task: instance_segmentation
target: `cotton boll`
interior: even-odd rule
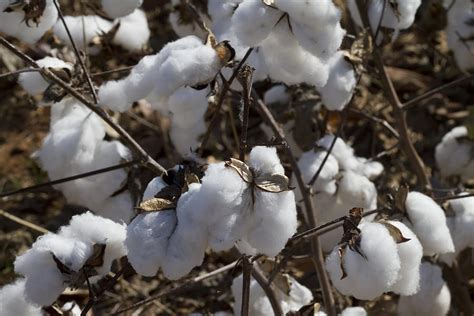
[[[29,94],[33,96],[42,93],[48,88],[49,84],[43,77],[39,72],[26,72],[20,74],[18,78],[18,82]],[[67,63],[60,59],[52,57],[46,57],[36,61],[37,64],[42,68],[65,68],[71,70],[74,68],[70,63]]]
[[[198,120],[204,120],[204,115],[208,106],[207,89],[202,90],[198,90],[188,87],[183,87],[176,90],[170,97],[168,101],[169,105],[168,106],[170,111],[173,116],[172,120],[174,124],[184,128],[195,125]]]
[[[123,0],[119,1],[113,0],[101,0],[102,8],[107,15],[112,18],[122,17],[131,14],[137,8],[141,6],[143,0]]]
[[[372,161],[362,157],[356,157],[356,159],[359,163],[359,165],[356,172],[360,174],[365,176],[370,179],[380,176],[384,170],[384,169],[383,165],[379,162],[375,161]]]
[[[38,17],[38,24],[33,20],[25,21],[25,12],[22,10],[15,10],[12,12],[5,12],[6,9],[16,1],[2,0],[0,3],[0,32],[7,34],[7,35],[15,37],[29,44],[35,44],[43,35],[47,31],[54,25],[58,17],[57,10],[52,0],[46,0],[44,10],[40,17]]]
[[[167,251],[168,241],[177,224],[176,214],[175,210],[162,211],[140,214],[126,227],[127,233],[125,243],[128,254],[128,260],[137,273],[144,276],[155,276],[163,261]]]
[[[15,272],[25,276],[26,280],[25,287],[25,292],[27,299],[35,304],[43,306],[51,305],[63,291],[67,280],[57,267],[51,253],[52,253],[65,265],[70,269],[77,272],[92,254],[92,247],[86,243],[54,234],[50,233],[39,237],[29,250],[15,259]],[[47,287],[48,291],[44,290]]]
[[[447,315],[450,307],[451,299],[450,291],[442,277],[442,272],[441,268],[428,262],[421,263],[420,271],[421,275],[420,284],[420,290],[415,294],[411,296],[401,296],[398,305],[398,314],[401,315],[413,316],[417,315],[426,316],[442,316]]]
[[[126,232],[125,225],[118,224],[111,220],[95,215],[90,212],[87,212],[83,214],[73,216],[68,226],[64,226],[59,230],[59,235],[91,244],[105,244],[106,246],[103,259],[105,259],[101,267],[97,267],[96,269],[99,274],[104,275],[109,272],[113,261],[126,255],[126,250],[123,244],[126,236]]]
[[[190,272],[192,268],[201,264],[204,258],[205,251],[207,247],[207,235],[206,230],[198,223],[205,219],[196,220],[197,216],[202,212],[195,209],[195,198],[199,193],[202,185],[195,183],[190,185],[188,191],[181,195],[176,209],[177,215],[177,225],[175,230],[170,237],[167,249],[166,256],[163,260],[162,265],[163,272],[166,277],[173,280],[182,277]],[[190,214],[197,210],[196,214]]]
[[[313,299],[311,291],[299,283],[292,277],[288,275],[283,275],[288,278],[290,286],[290,291],[288,296],[280,290],[276,289],[275,294],[280,304],[283,314],[286,314],[292,311],[297,311],[302,307],[309,304]],[[249,315],[258,316],[273,315],[273,310],[269,301],[265,293],[258,283],[253,279],[251,278],[249,298]],[[234,311],[234,315],[241,315],[243,277],[240,275],[234,279],[231,288],[235,301],[233,309]]]
[[[415,234],[405,225],[398,221],[388,221],[388,223],[398,228],[403,236],[410,240],[405,242],[397,244],[398,252],[400,257],[401,265],[399,278],[396,283],[392,287],[392,291],[398,294],[405,295],[412,295],[416,293],[419,288],[420,272],[419,272],[423,250],[422,246]]]
[[[120,25],[116,34],[113,39],[113,43],[122,47],[130,51],[137,51],[141,50],[145,46],[149,39],[150,35],[150,31],[148,25],[147,19],[145,14],[142,10],[136,9],[134,12],[120,19],[119,20]]]
[[[419,192],[410,192],[407,197],[405,205],[410,224],[412,224],[414,233],[416,234],[423,246],[423,252],[425,256],[430,256],[436,254],[441,254],[450,252],[454,252],[454,246],[452,238],[446,223],[446,217],[443,211],[439,205],[429,197]]]
[[[0,289],[0,310],[4,315],[25,316],[39,316],[43,315],[40,307],[33,304],[28,301],[25,296],[25,279],[18,279],[15,283],[6,285]]]
[[[264,102],[269,105],[274,103],[285,104],[289,103],[290,99],[290,96],[287,91],[287,87],[284,85],[275,85],[265,92],[264,97]]]
[[[342,52],[336,52],[329,60],[330,67],[328,80],[325,86],[317,89],[321,95],[323,104],[330,110],[342,110],[351,99],[356,83],[355,73],[352,65],[345,60]]]
[[[245,45],[251,47],[258,46],[270,33],[278,21],[282,14],[282,12],[269,7],[264,4],[259,0],[247,0],[238,6],[232,17],[232,23],[233,31],[239,40]]]
[[[459,140],[468,134],[467,128],[464,126],[457,126],[445,135],[443,137],[441,142],[436,146],[435,155],[436,162],[443,176],[459,175],[466,180],[474,177],[474,157],[472,153],[474,152],[474,142],[466,142]]]
[[[290,191],[279,193],[257,192],[253,211],[250,221],[252,223],[247,234],[246,239],[258,252],[270,256],[276,256],[284,247],[289,238],[296,232],[297,224],[297,220],[296,207],[294,193]]]
[[[356,306],[358,307],[348,307],[343,310],[340,315],[341,316],[365,316],[367,315],[367,311],[362,307]]]
[[[338,251],[338,247],[335,247],[329,256],[326,261],[326,269],[328,270],[331,280],[338,291],[345,295],[352,295],[358,299],[367,300],[371,300],[385,292],[390,291],[392,285],[397,281],[401,265],[397,250],[397,246],[394,240],[383,225],[378,223],[365,222],[359,225],[361,232],[361,252],[365,255],[367,260],[358,253],[347,248],[343,263],[347,276],[341,280],[342,273]]]
[[[108,32],[112,28],[113,24],[99,16],[65,16],[64,20],[70,32],[71,36],[79,49],[85,50],[93,38],[100,35]],[[72,45],[66,30],[62,21],[58,20],[53,29],[54,34],[64,43],[69,46],[73,46]],[[91,53],[96,53],[98,52],[91,51]]]
[[[331,153],[337,160],[341,169],[346,170],[350,170],[354,171],[358,170],[360,164],[359,163],[354,154],[354,149],[344,142],[345,141],[338,137],[331,152]],[[327,134],[322,138],[317,141],[317,145],[329,150],[333,141],[335,136],[331,134]]]
[[[276,148],[274,147],[256,146],[251,150],[249,158],[249,164],[257,173],[273,173],[284,174],[284,169],[277,154]]]
[[[135,214],[134,208],[134,202],[132,199],[130,192],[127,191],[115,196],[107,198],[103,203],[102,206],[98,207],[96,213],[106,218],[108,218],[118,223],[129,223],[131,219]]]
[[[339,166],[337,161],[333,155],[330,153],[313,187],[314,192],[325,192],[333,195],[337,190],[335,178],[339,171]],[[327,155],[327,151],[309,151],[304,153],[303,153],[298,161],[298,165],[302,173],[304,183],[309,183],[318,170]]]
[[[188,127],[181,127],[177,124],[173,124],[173,119],[170,134],[170,138],[177,151],[184,157],[191,156],[193,151],[199,147],[199,137],[206,132],[206,126],[203,118],[194,124]]]
[[[376,208],[377,204],[377,191],[374,184],[369,180],[365,177],[357,174],[351,171],[346,171],[342,173],[342,178],[339,183],[338,194],[342,202],[342,203],[352,206],[349,209],[353,207],[361,207],[367,210],[372,210]]]

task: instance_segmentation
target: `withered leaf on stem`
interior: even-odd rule
[[[3,11],[4,12],[8,13],[16,11],[23,10],[25,14],[24,20],[27,26],[30,27],[29,21],[32,20],[38,26],[41,17],[46,7],[46,0],[17,0],[10,3]]]
[[[106,244],[99,244],[97,243],[93,245],[93,252],[89,258],[87,260],[84,265],[84,266],[91,267],[99,267],[103,265],[106,246]]]
[[[59,260],[53,252],[50,252],[55,263],[59,271],[63,274],[69,275],[73,274],[74,271],[72,270],[67,266]]]
[[[252,172],[248,166],[242,161],[238,159],[232,158],[229,159],[229,160],[225,162],[225,166],[234,169],[246,183],[250,183],[249,184],[253,182],[253,176]]]
[[[255,185],[260,189],[267,192],[279,193],[281,192],[290,190],[289,185],[289,179],[285,175],[277,174],[265,174],[255,178]]]
[[[385,221],[380,221],[380,223],[384,225],[387,229],[390,234],[397,244],[406,242],[411,240],[412,239],[406,238],[405,238],[399,229],[395,226]]]
[[[274,278],[273,283],[278,289],[288,296],[290,295],[291,286],[291,282],[289,278],[288,274],[279,274]]]
[[[155,198],[157,197],[150,199],[141,203],[140,204],[137,208],[139,211],[146,212],[154,212],[172,209],[176,209],[176,203],[170,200],[163,198]]]
[[[405,205],[409,190],[408,186],[405,184],[401,184],[395,193],[394,199],[395,207],[396,207],[398,211],[402,212],[404,215],[406,212]]]

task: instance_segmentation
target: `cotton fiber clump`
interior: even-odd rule
[[[396,0],[396,5],[392,6],[389,2],[384,4],[385,0],[373,0],[368,6],[368,15],[371,26],[371,28],[375,31],[380,22],[381,27],[392,29],[397,31],[409,28],[414,22],[416,13],[418,8],[421,4],[421,0]],[[356,3],[356,0],[348,0],[348,6],[353,20],[360,26],[362,26],[362,22],[360,16]],[[383,12],[383,17],[381,16]]]
[[[3,315],[26,316],[41,316],[43,315],[42,311],[40,307],[33,304],[28,301],[25,296],[25,279],[18,279],[15,283],[6,285],[0,289],[0,310]]]
[[[446,28],[448,44],[451,50],[453,51],[456,62],[459,68],[464,71],[474,70],[474,44],[470,38],[474,32],[474,28],[472,24],[472,20],[474,17],[474,5],[471,0],[458,0],[453,2],[445,0],[444,4],[446,8],[450,8],[447,11],[447,18],[448,22]]]
[[[36,72],[25,72],[20,74],[18,78],[18,82],[27,93],[33,96],[43,93],[47,89],[50,84],[40,73],[35,71]],[[45,57],[35,62],[42,68],[64,69],[72,71],[73,65],[62,60],[54,57]]]
[[[169,97],[181,87],[198,85],[208,82],[214,78],[222,66],[221,62],[213,48],[203,44],[202,40],[194,36],[189,36],[167,44],[157,55],[146,56],[134,67],[129,75],[120,81],[110,81],[101,86],[99,90],[99,98],[102,106],[121,112],[128,110],[134,101],[149,97],[152,101],[152,105],[159,109],[161,103],[165,103]]]
[[[397,243],[383,223],[362,222],[358,227],[360,231],[360,253],[348,246],[342,257],[342,266],[338,246],[336,246],[326,260],[326,267],[332,282],[338,291],[345,295],[350,295],[363,300],[371,300],[386,292],[392,291],[403,294],[411,294],[416,293],[418,286],[418,269],[421,261],[422,251],[420,244],[413,233],[401,223],[389,222],[399,228],[404,238],[413,238],[401,243]],[[343,277],[344,270],[347,275]]]
[[[42,169],[48,172],[49,179],[55,180],[115,165],[129,158],[129,150],[118,141],[105,141],[105,127],[100,118],[74,99],[66,98],[60,102],[53,104],[52,108],[50,132],[44,140],[42,146],[35,154]],[[70,203],[84,206],[97,213],[115,220],[128,222],[133,214],[133,204],[130,193],[126,191],[118,195],[112,195],[124,185],[127,178],[127,172],[121,169],[56,185]]]
[[[420,271],[421,274],[420,287],[419,291],[415,295],[409,296],[401,296],[398,305],[398,314],[406,316],[443,316],[447,315],[450,307],[451,299],[451,295],[448,287],[442,276],[442,272],[441,268],[428,262],[424,262],[421,266]]]
[[[340,315],[341,316],[365,316],[367,315],[367,311],[362,307],[358,306],[356,307],[348,307],[343,310]]]
[[[141,6],[143,0],[122,0],[118,1],[114,0],[101,0],[102,8],[107,15],[112,18],[116,18],[125,16],[131,14],[137,8]]]
[[[105,250],[103,254],[99,253],[100,263],[95,263],[88,269],[93,269],[98,275],[104,275],[109,272],[113,261],[125,255],[126,251],[123,245],[125,237],[125,227],[112,221],[89,213],[74,216],[68,226],[63,226],[57,234],[49,233],[39,237],[28,251],[15,260],[15,272],[23,275],[26,279],[26,287],[25,294],[28,300],[41,306],[51,305],[67,286],[81,286],[75,283],[81,280],[79,272],[82,268],[94,254],[94,245],[105,245]],[[53,256],[53,254],[62,266],[60,266]]]
[[[329,67],[330,67],[328,80],[325,86],[317,88],[321,95],[323,104],[330,110],[342,110],[352,97],[353,92],[356,85],[355,71],[352,65],[344,59],[343,53],[339,51],[334,54],[329,60]]]
[[[115,34],[111,38],[111,43],[118,45],[129,51],[136,51],[141,50],[148,41],[150,33],[146,16],[142,10],[136,9],[129,14],[111,22],[99,16],[65,16],[64,18],[72,37],[77,45],[80,49],[88,49],[89,53],[97,55],[100,51],[101,38],[114,28],[118,27]],[[56,36],[64,43],[70,46],[72,45],[66,30],[62,21],[58,21],[53,30]],[[84,42],[88,46],[84,48]]]
[[[53,26],[58,18],[58,13],[53,1],[54,0],[45,0],[45,6],[44,10],[36,13],[30,13],[29,15],[38,16],[31,19],[25,19],[25,10],[28,10],[25,4],[19,6],[14,3],[17,1],[9,0],[0,0],[0,32],[7,34],[7,35],[15,37],[29,44],[35,44],[43,35],[47,31]]]
[[[360,207],[367,211],[377,208],[377,191],[375,185],[370,179],[381,174],[383,167],[379,162],[369,161],[362,157],[355,156],[353,148],[347,144],[340,138],[338,138],[319,175],[312,188],[314,204],[320,221],[324,223],[345,215],[352,207]],[[323,162],[334,139],[334,135],[326,135],[318,141],[315,149],[304,153],[298,161],[298,165],[301,171],[304,183],[309,183]],[[321,236],[320,240],[324,251],[330,251],[339,240],[342,234],[342,229],[336,229]],[[297,201],[303,199],[297,190]]]
[[[310,290],[298,282],[292,277],[286,274],[282,276],[287,280],[289,287],[289,293],[284,293],[280,288],[275,288],[275,293],[277,300],[280,304],[283,314],[285,315],[292,311],[294,312],[298,311],[302,307],[311,303],[313,299],[313,296]],[[256,316],[260,316],[273,315],[273,311],[270,302],[265,293],[258,283],[252,278],[250,283],[249,302],[249,315]],[[234,279],[231,288],[235,301],[233,308],[234,312],[234,315],[240,315],[241,313],[243,277],[240,275]]]
[[[454,253],[445,253],[439,258],[450,265],[460,252],[467,248],[474,248],[474,197],[463,197],[465,198],[454,199],[449,201],[449,207],[453,210],[455,215],[452,217],[447,217],[447,224],[451,234],[455,248]],[[463,194],[457,195],[462,196]]]
[[[440,254],[454,252],[454,244],[449,230],[446,223],[446,217],[444,212],[440,206],[431,198],[419,192],[409,192],[405,204],[408,220],[407,224],[411,225],[412,229],[420,241],[423,247],[423,252],[425,256],[431,256],[436,254]]]
[[[473,154],[474,150],[474,142],[464,138],[469,134],[466,126],[459,126],[454,128],[443,137],[441,142],[436,146],[435,155],[436,162],[442,175],[446,177],[447,176],[457,175],[466,180],[474,178],[474,158]]]

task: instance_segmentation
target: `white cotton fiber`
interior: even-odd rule
[[[317,179],[314,184],[313,189],[314,192],[325,192],[333,195],[336,191],[336,176],[339,171],[339,164],[333,155],[330,153]],[[301,171],[305,183],[309,183],[319,169],[327,154],[325,150],[316,151],[312,150],[302,154],[298,161],[298,165]]]
[[[70,269],[77,272],[83,265],[92,253],[92,247],[86,243],[54,234],[50,233],[39,237],[29,250],[15,259],[15,272],[21,274],[26,278],[25,293],[28,300],[38,305],[42,306],[51,305],[62,292],[65,288],[68,277],[61,273],[53,259],[51,252],[66,266]]]
[[[296,312],[302,307],[311,303],[313,299],[313,296],[310,290],[298,282],[292,277],[286,274],[282,277],[286,277],[290,285],[289,295],[277,288],[275,290],[275,294],[280,304],[283,314],[287,314],[292,311]],[[269,301],[265,293],[258,283],[253,279],[251,278],[249,298],[249,315],[256,316],[260,316],[273,315],[273,310]],[[234,279],[231,288],[235,301],[233,308],[234,312],[234,315],[241,315],[242,293],[242,284],[243,277],[240,275]]]
[[[367,311],[362,307],[358,306],[356,307],[348,307],[343,310],[340,315],[341,316],[365,316],[367,315]]]
[[[128,253],[128,259],[133,268],[141,275],[148,276],[155,276],[160,267],[167,250],[168,240],[176,225],[176,215],[174,210],[164,211],[140,214],[127,226],[127,233],[125,243]]]
[[[275,103],[284,104],[288,104],[290,101],[290,96],[287,91],[287,87],[284,85],[279,84],[281,85],[276,85],[267,90],[264,95],[264,100],[265,104],[270,105]]]
[[[474,150],[474,142],[467,140],[460,140],[468,135],[467,127],[463,126],[459,126],[454,128],[443,137],[441,142],[436,146],[435,155],[436,162],[443,176],[459,175],[461,178],[466,180],[474,178],[474,158],[473,154]]]
[[[344,59],[344,56],[342,52],[336,52],[329,60],[330,67],[328,80],[325,86],[317,88],[321,95],[323,104],[330,110],[342,110],[350,100],[352,96],[356,83],[355,73],[352,65]]]
[[[0,289],[0,310],[2,314],[6,316],[10,315],[15,316],[42,316],[43,314],[40,307],[33,304],[28,301],[25,296],[25,279],[21,278],[16,280],[15,283],[6,285]]]
[[[423,246],[423,252],[425,256],[430,256],[436,254],[441,254],[450,252],[454,252],[454,246],[452,238],[446,223],[446,217],[441,207],[433,200],[429,197],[419,192],[410,192],[407,197],[405,205],[409,222],[413,226],[413,231],[417,236]]]
[[[112,28],[113,24],[99,16],[65,16],[64,20],[69,30],[74,41],[78,48],[83,50],[87,48],[93,38],[100,35],[108,32]],[[65,44],[72,47],[72,45],[66,30],[62,21],[58,20],[53,29],[54,34]],[[91,53],[98,53],[95,51],[91,51]]]
[[[33,96],[44,92],[48,88],[49,84],[43,77],[39,72],[26,72],[20,74],[18,78],[18,82],[29,94]],[[72,71],[73,67],[70,63],[67,63],[60,59],[52,57],[46,57],[36,61],[39,66],[43,68],[66,68]]]
[[[446,316],[449,310],[451,301],[450,291],[442,277],[442,272],[441,268],[428,262],[421,263],[420,271],[421,275],[420,284],[420,290],[415,294],[411,296],[401,296],[398,305],[398,314],[405,316]]]
[[[388,223],[399,229],[403,237],[409,239],[409,241],[397,244],[398,252],[401,261],[401,265],[399,277],[395,284],[393,285],[391,290],[397,294],[406,295],[413,295],[419,290],[420,270],[420,266],[423,255],[423,249],[421,244],[415,234],[404,224],[398,221],[388,221]]]
[[[469,22],[474,18],[474,4],[469,0],[458,0],[453,2],[444,1],[445,7],[450,9],[447,12],[447,19],[448,21],[446,29],[447,37],[449,48],[453,51],[456,62],[461,70],[468,71],[474,69],[474,60],[473,56],[474,52],[474,43],[469,39],[474,30],[473,24]]]
[[[62,236],[82,241],[89,244],[105,244],[104,261],[101,267],[97,267],[96,269],[99,274],[104,275],[109,272],[113,261],[119,259],[127,254],[125,249],[124,242],[126,235],[126,230],[125,225],[119,224],[109,219],[95,215],[90,212],[87,212],[83,214],[73,216],[68,225],[61,228],[58,234]]]
[[[7,0],[0,0],[0,32],[7,34],[7,35],[15,37],[29,44],[35,44],[43,35],[47,31],[54,25],[58,17],[57,10],[52,0],[45,0],[45,8],[42,14],[38,19],[38,24],[36,24],[34,20],[29,20],[27,24],[24,11],[20,9],[12,12],[5,12],[5,9],[10,5],[15,3],[17,1]]]
[[[150,32],[147,19],[145,13],[141,10],[137,9],[132,13],[119,19],[118,22],[120,25],[117,32],[113,38],[113,43],[122,47],[129,51],[137,51],[141,50],[145,46],[148,41],[150,36]]]
[[[342,178],[339,182],[338,195],[343,204],[350,205],[349,209],[353,207],[361,207],[367,210],[374,210],[377,206],[377,191],[375,185],[369,180],[365,177],[351,171],[346,171],[341,173]]]
[[[367,258],[362,257],[359,253],[348,248],[343,258],[343,263],[347,276],[341,280],[342,274],[337,245],[326,259],[326,267],[332,282],[338,291],[345,295],[350,295],[363,300],[371,300],[385,292],[389,291],[398,278],[401,265],[397,250],[397,246],[394,240],[383,225],[378,223],[365,222],[359,225],[361,232],[361,251]]]
[[[130,14],[137,8],[141,6],[143,0],[119,0],[121,1],[113,0],[101,0],[102,8],[107,15],[112,18],[122,17]]]

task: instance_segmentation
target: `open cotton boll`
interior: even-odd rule
[[[39,237],[29,250],[25,253],[17,257],[15,261],[15,272],[23,275],[26,279],[25,288],[25,292],[27,299],[35,304],[42,306],[51,305],[66,287],[67,278],[61,272],[58,268],[53,258],[52,253],[66,266],[70,269],[77,272],[83,265],[92,253],[92,247],[84,242],[68,238],[54,234],[50,233]]]
[[[49,84],[39,72],[25,72],[20,74],[18,78],[18,82],[29,94],[33,96],[42,93],[48,88]],[[37,64],[42,68],[66,68],[72,71],[73,67],[70,63],[67,63],[60,59],[52,57],[46,57],[36,61]]]
[[[249,164],[257,173],[276,173],[284,175],[284,169],[277,154],[276,147],[256,146],[251,151],[249,157]]]
[[[169,242],[167,248],[166,255],[163,259],[162,265],[163,273],[169,279],[177,279],[189,273],[193,267],[201,265],[203,260],[208,243],[207,233],[201,223],[205,219],[198,219],[199,215],[204,213],[196,203],[196,196],[202,197],[200,194],[201,184],[195,183],[189,185],[188,191],[182,194],[178,202],[176,210],[177,216],[177,225],[173,233],[169,238]]]
[[[113,38],[112,42],[130,51],[138,51],[142,49],[147,43],[149,39],[150,35],[150,31],[145,13],[141,10],[137,9],[132,13],[119,19],[118,23],[120,23],[120,25],[117,32]]]
[[[335,178],[339,171],[339,166],[337,161],[333,155],[330,153],[318,177],[313,186],[313,190],[316,192],[325,192],[333,195],[337,190]],[[319,169],[327,154],[327,151],[315,151],[314,150],[303,153],[298,161],[298,165],[301,171],[305,183],[309,183]]]
[[[287,91],[287,87],[284,85],[279,84],[281,85],[276,85],[267,90],[264,95],[264,100],[265,104],[269,104],[268,105],[276,103],[283,104],[288,104],[290,100],[290,96]]]
[[[163,211],[139,214],[126,228],[127,232],[125,242],[128,254],[128,260],[137,273],[144,276],[155,276],[161,265],[167,249],[168,241],[175,228],[177,223],[175,210]]]
[[[318,87],[317,89],[321,95],[323,104],[330,110],[341,110],[345,107],[352,97],[353,92],[356,85],[356,80],[353,66],[345,60],[342,52],[336,52],[329,60],[329,77],[325,87]]]
[[[398,315],[417,316],[446,316],[449,310],[451,301],[451,295],[448,287],[442,276],[442,272],[441,268],[428,262],[421,263],[420,272],[421,276],[420,281],[420,288],[418,292],[411,296],[401,296],[398,303]]]
[[[367,210],[371,210],[376,209],[377,205],[377,191],[375,185],[369,180],[365,177],[351,171],[345,171],[341,174],[343,178],[339,181],[338,194],[341,202],[349,206],[348,210],[353,207],[361,207]]]
[[[10,5],[15,5],[16,1],[10,0],[0,0],[0,32],[4,33],[7,35],[15,37],[29,44],[35,44],[43,35],[47,31],[54,25],[58,17],[58,12],[52,0],[45,0],[45,7],[43,12],[38,18],[36,23],[34,19],[25,20],[25,12],[21,9],[16,9],[11,12],[5,12]]]
[[[423,252],[425,256],[430,256],[436,254],[441,254],[450,252],[454,252],[454,246],[452,238],[446,223],[446,217],[444,212],[440,206],[431,198],[419,192],[409,192],[405,204],[407,215],[415,233],[419,239],[423,247]]]
[[[379,223],[364,222],[359,225],[361,232],[361,241],[360,246],[361,252],[367,257],[365,258],[355,251],[353,251],[348,247],[343,259],[343,265],[348,276],[341,280],[343,274],[340,265],[340,259],[337,245],[326,259],[326,267],[332,282],[337,290],[343,294],[353,296],[358,299],[367,300],[371,300],[385,292],[390,291],[392,286],[398,280],[401,264],[397,249],[397,245],[385,227]]]
[[[108,32],[112,28],[113,24],[99,16],[65,16],[64,20],[77,47],[83,50],[87,48],[93,38],[100,35]],[[53,29],[54,34],[65,44],[72,47],[69,37],[62,21],[58,20]],[[97,53],[99,52],[90,50],[91,54]]]
[[[237,38],[245,45],[251,47],[257,46],[269,35],[283,13],[270,7],[259,0],[246,0],[238,6],[232,17],[232,25],[233,31]]]
[[[203,119],[198,120],[192,125],[188,127],[182,127],[177,124],[174,124],[174,118],[178,116],[173,116],[171,129],[170,130],[170,138],[176,150],[184,157],[188,156],[192,156],[193,151],[199,147],[199,137],[205,133],[206,129],[206,125]]]
[[[143,0],[122,0],[118,1],[114,0],[101,0],[102,8],[107,15],[112,18],[116,18],[125,16],[130,14],[137,8],[141,6]]]
[[[102,266],[96,268],[97,272],[102,275],[107,274],[110,270],[113,261],[127,255],[124,243],[126,232],[125,225],[119,224],[109,219],[94,215],[90,211],[83,214],[73,216],[68,225],[61,228],[58,234],[62,236],[77,240],[79,240],[89,244],[105,244],[106,246],[103,259],[104,259]]]
[[[474,30],[472,23],[468,23],[474,18],[474,4],[469,0],[458,0],[452,3],[444,0],[444,6],[448,9],[447,14],[448,24],[446,29],[448,44],[451,50],[453,51],[456,62],[461,70],[468,71],[474,69],[474,60],[473,56],[474,52],[474,45],[471,41],[467,40],[471,35]]]
[[[33,304],[28,301],[25,296],[25,279],[21,278],[15,281],[15,283],[6,285],[0,289],[0,310],[3,315],[26,316],[41,316],[43,315],[42,311],[40,307]]]
[[[405,242],[397,244],[398,252],[401,261],[401,265],[399,277],[395,284],[393,285],[391,290],[396,293],[402,295],[413,295],[418,291],[420,278],[420,266],[423,255],[423,249],[421,244],[415,234],[404,224],[398,221],[388,221],[388,223],[398,228],[403,236],[410,240]]]
[[[280,305],[283,313],[285,315],[292,311],[297,311],[306,305],[310,304],[313,300],[313,296],[310,290],[298,282],[292,277],[288,275],[284,275],[287,279],[290,285],[290,290],[288,295],[277,288],[275,294]],[[258,283],[252,278],[250,283],[249,304],[249,315],[256,316],[260,316],[273,315],[273,310],[269,301],[265,293]],[[235,301],[234,306],[233,304],[234,315],[241,315],[243,277],[240,275],[234,279],[231,288]]]
[[[331,152],[331,153],[337,160],[340,166],[340,169],[346,170],[350,170],[354,171],[358,169],[359,165],[359,161],[356,158],[354,154],[354,149],[349,145],[344,142],[344,140],[338,137]],[[331,134],[328,134],[323,137],[317,141],[317,145],[329,150],[333,141],[335,136]]]
[[[443,176],[459,175],[466,180],[474,177],[474,158],[473,154],[474,148],[474,142],[465,141],[461,141],[461,138],[467,137],[468,131],[466,126],[459,126],[454,128],[443,137],[441,142],[436,146],[435,155],[436,162]]]
[[[204,115],[208,106],[208,99],[207,97],[208,93],[207,89],[201,90],[196,90],[190,87],[181,87],[174,92],[168,99],[168,106],[170,111],[173,116],[172,119],[173,123],[183,128],[187,127],[194,126],[197,121],[204,120]]]

